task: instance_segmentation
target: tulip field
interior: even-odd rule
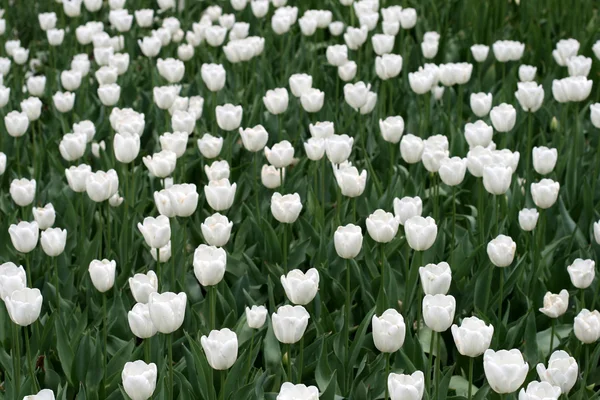
[[[600,284],[596,276],[600,247],[600,2],[592,0],[297,0],[0,0],[0,400],[343,400],[505,400],[600,399]]]

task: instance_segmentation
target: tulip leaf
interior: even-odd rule
[[[62,369],[67,379],[72,386],[74,382],[71,374],[74,358],[74,353],[70,345],[70,341],[66,334],[65,329],[60,319],[55,320],[57,343],[57,348],[58,356],[60,360]]]

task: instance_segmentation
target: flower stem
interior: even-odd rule
[[[21,356],[20,335],[19,328],[17,324],[13,324],[13,352],[12,357],[13,355],[14,369],[14,377],[13,377],[16,390],[15,389],[15,394],[19,397],[20,388],[20,384],[21,376],[20,378],[21,368]]]
[[[287,356],[287,380],[288,382],[292,382],[292,368],[291,349],[291,344],[287,344],[287,348],[286,352]]]
[[[59,318],[60,316],[60,296],[59,281],[58,266],[57,257],[53,257],[54,269],[54,283],[56,294],[56,307]]]
[[[552,353],[554,345],[555,329],[555,320],[553,317],[551,320],[551,335],[550,342],[549,355]]]
[[[220,399],[223,400],[224,400],[225,392],[225,380],[227,371],[226,370],[222,370],[221,372],[220,370]]]
[[[385,250],[385,246],[382,242],[379,247],[380,247],[381,261],[381,278],[380,295],[381,293],[383,299],[383,303],[387,306],[386,291],[385,285],[386,279],[386,261]],[[378,313],[383,313],[384,309],[380,309]]]
[[[216,293],[217,289],[216,285],[209,287],[210,317],[210,327],[213,331],[216,327]]]
[[[260,225],[261,217],[259,198],[259,187],[258,183],[260,178],[259,175],[258,169],[259,165],[259,153],[255,151],[254,158],[254,190],[257,214],[258,214],[258,222]]]
[[[103,386],[104,390],[106,390],[106,385],[108,380],[107,373],[107,362],[108,354],[107,343],[108,329],[107,308],[107,304],[106,294],[102,294],[102,302],[103,324],[103,348],[104,352],[103,363],[103,374],[104,372],[103,379],[104,379]]]
[[[386,362],[386,366],[385,385],[385,400],[388,400],[389,396],[389,388],[387,382],[390,372],[390,358],[391,354],[389,353],[385,353]]]
[[[480,239],[480,245],[483,246],[485,239],[485,234],[484,223],[485,225],[484,216],[484,192],[485,194],[483,183],[483,178],[479,178],[479,182],[478,207],[478,220],[479,218],[478,227]]]
[[[441,333],[437,333],[437,348],[435,362],[435,371],[434,369],[435,377],[435,388],[437,396],[439,396],[439,390],[441,370],[441,341],[442,343]]]
[[[146,363],[150,363],[151,361],[151,338],[148,338],[144,339],[144,349],[145,361]]]
[[[172,333],[167,335],[168,337],[168,354],[169,376],[169,399],[172,400],[174,397],[174,381],[173,372],[174,368],[173,364],[172,345],[172,339],[173,335]]]
[[[435,344],[436,334],[435,332],[431,331],[430,336],[430,343],[428,359],[427,368],[427,374],[426,379],[427,383],[427,387],[431,388],[431,394],[430,398],[434,398],[433,395],[433,388],[431,384],[432,376],[432,370],[434,366],[433,353]]]
[[[451,251],[451,258],[450,256],[451,265],[453,265],[454,257],[455,244],[456,230],[456,187],[452,185],[452,230]]]
[[[473,367],[474,361],[473,357],[469,357],[469,377],[468,396],[468,400],[471,400],[472,398],[472,391],[473,371]]]
[[[287,256],[288,250],[288,224],[283,224],[283,244],[282,246],[283,258],[284,271],[287,275],[288,269],[288,254]]]
[[[106,253],[106,257],[110,257],[111,253],[111,231],[110,210],[110,205],[108,201],[106,201],[106,216],[107,234]]]
[[[248,373],[245,381],[248,382],[248,380],[250,377],[250,372],[252,364],[251,363],[254,346],[254,341],[256,330],[252,328],[252,332],[251,341],[249,354],[247,367]]]
[[[35,392],[37,392],[40,390],[39,387],[35,374],[35,367],[34,369],[35,364],[32,357],[31,352],[29,335],[27,331],[27,327],[24,328],[25,332],[25,341],[27,357],[28,366],[30,375],[34,388]],[[32,332],[33,334],[33,329]]]
[[[502,307],[504,295],[504,271],[501,267],[499,270],[500,274],[500,282],[499,286],[500,294],[499,300],[498,315],[499,320],[502,321],[502,311],[503,313]]]
[[[300,384],[302,381],[303,368],[304,350],[304,335],[303,335],[300,341],[299,359],[297,369],[297,382]]]
[[[345,261],[346,273],[346,285],[345,322],[344,326],[345,346],[346,363],[349,367],[350,354],[349,351],[350,335],[349,331],[350,319],[351,295],[350,294],[350,264],[348,260]]]

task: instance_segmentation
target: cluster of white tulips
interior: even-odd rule
[[[579,383],[578,398],[597,397],[597,366],[600,317],[592,238],[600,246],[600,220],[584,230],[570,216],[562,196],[566,189],[585,198],[580,204],[594,203],[600,168],[600,152],[591,147],[600,131],[600,104],[591,99],[597,91],[600,42],[558,39],[546,65],[527,56],[533,43],[505,40],[467,45],[461,58],[444,54],[455,40],[423,23],[431,16],[384,0],[343,0],[319,4],[327,10],[285,0],[232,0],[228,3],[184,0],[61,0],[32,3],[40,39],[20,38],[14,10],[0,11],[0,105],[5,131],[0,132],[0,223],[11,239],[0,247],[0,314],[0,333],[11,324],[10,339],[0,335],[1,392],[5,398],[43,400],[85,397],[87,381],[79,351],[82,335],[99,330],[89,347],[101,349],[91,398],[132,398],[255,399],[270,391],[277,400],[333,398],[446,399],[450,388],[467,399],[518,394],[520,400],[568,398]],[[567,266],[555,263],[553,253],[568,241]],[[492,65],[493,87],[482,77]],[[542,124],[542,113],[551,115],[549,127]],[[21,365],[24,338],[27,363]]]

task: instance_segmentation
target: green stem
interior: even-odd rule
[[[320,179],[321,177],[321,227],[325,226],[324,225],[325,213],[325,170],[326,168],[325,157],[322,157],[321,164]]]
[[[102,302],[103,324],[103,348],[104,352],[103,357],[103,390],[106,390],[107,380],[108,382],[107,371],[107,360],[108,356],[107,341],[108,332],[107,303],[106,294],[102,294]]]
[[[385,353],[386,365],[386,373],[384,378],[385,384],[385,400],[387,400],[389,397],[389,388],[387,382],[390,372],[390,358],[391,354],[389,353]]]
[[[20,337],[19,326],[13,322],[13,349],[14,375],[15,393],[19,399],[20,388],[21,374],[21,354]]]
[[[428,359],[427,368],[427,373],[426,380],[427,384],[426,386],[430,388],[431,392],[430,391],[431,395],[430,398],[434,399],[433,394],[433,388],[431,384],[432,376],[432,370],[434,367],[433,353],[435,344],[436,334],[435,332],[431,331],[430,336],[430,343]]]
[[[216,114],[217,98],[217,94],[216,92],[212,92],[212,104],[214,112],[214,119],[212,125],[212,136],[216,136],[217,124]]]
[[[287,344],[286,347],[287,347],[286,351],[287,357],[287,380],[288,382],[292,382],[292,368],[291,349],[291,344]]]
[[[531,169],[533,168],[531,164],[532,155],[533,137],[533,120],[531,111],[529,112],[527,117],[528,121],[528,126],[527,147],[527,151],[526,156],[527,162],[525,166],[526,174],[526,182],[529,186],[532,182]]]
[[[172,333],[167,335],[168,337],[168,355],[169,377],[169,400],[175,399],[174,398],[174,380],[173,373],[174,367],[173,363],[172,344],[172,339],[173,335]]]
[[[254,341],[256,330],[252,328],[252,332],[251,341],[249,355],[248,359],[247,368],[248,373],[246,377],[245,382],[249,382],[248,381],[250,377],[251,367],[252,366],[251,362],[253,353],[254,345]]]
[[[60,318],[60,296],[59,279],[58,266],[57,257],[53,257],[54,269],[53,267],[54,273],[54,283],[56,294],[56,306],[58,315]]]
[[[549,355],[552,354],[553,349],[554,345],[555,329],[555,320],[553,317],[551,320],[551,335],[550,342]]]
[[[478,227],[480,239],[480,246],[483,246],[485,241],[485,231],[484,226],[485,222],[484,217],[484,195],[485,193],[483,183],[483,178],[479,178],[479,183],[478,206]]]
[[[474,361],[473,357],[469,357],[469,375],[468,380],[469,378],[468,395],[468,400],[471,400],[472,398],[472,391],[473,371],[473,367]]]
[[[288,254],[287,256],[288,250],[288,224],[283,224],[283,242],[282,246],[283,258],[284,271],[287,275],[288,269]]]
[[[303,367],[304,353],[304,334],[301,338],[300,342],[299,359],[297,369],[297,381],[299,385],[302,381]],[[352,366],[348,366],[349,369]]]
[[[215,285],[210,287],[209,286],[210,316],[210,326],[211,330],[217,329],[216,328],[216,302],[217,286]]]
[[[382,243],[379,244],[380,249],[381,259],[381,284],[380,291],[383,298],[383,302],[385,305],[384,309],[379,310],[380,313],[383,313],[385,311],[385,307],[387,307],[386,290],[385,286],[386,280],[386,266],[385,245]]]
[[[259,187],[258,183],[260,178],[258,170],[259,170],[259,152],[255,152],[254,157],[254,190],[256,206],[256,210],[258,215],[258,222],[260,225],[261,217],[259,198]]]
[[[346,281],[345,316],[344,332],[345,340],[345,347],[346,365],[350,366],[349,362],[350,358],[349,345],[350,347],[350,332],[349,328],[350,324],[350,317],[351,299],[350,290],[351,292],[350,281],[350,264],[348,260],[345,260],[346,274]]]
[[[35,364],[33,360],[31,352],[29,335],[27,331],[27,326],[26,328],[25,326],[24,331],[27,359],[29,370],[30,376],[34,387],[34,391],[37,392],[40,390],[39,387],[35,374],[35,367],[34,369]]]
[[[183,222],[180,226],[182,226],[183,232],[183,239],[184,237],[182,252],[184,259],[183,265],[180,266],[181,272],[180,271],[181,277],[180,275],[181,283],[180,281],[182,291],[185,291],[186,272],[187,258],[187,244],[188,240],[187,223],[188,219],[184,217]]]
[[[280,114],[277,115],[278,127],[278,140],[280,143],[283,139],[282,136],[282,115]]]
[[[106,216],[107,220],[106,221],[107,229],[107,233],[106,254],[105,252],[106,256],[108,259],[111,255],[111,242],[112,244],[111,237],[111,231],[110,210],[110,205],[108,201],[106,201]]]
[[[438,332],[436,336],[437,336],[437,349],[435,361],[435,371],[434,369],[435,377],[435,390],[437,394],[438,398],[440,395],[439,391],[440,387],[441,363],[441,344],[442,340],[441,333]]]
[[[220,399],[223,400],[224,400],[225,392],[225,380],[227,371],[226,370],[222,370],[221,372],[220,370]]]
[[[499,270],[500,274],[500,280],[499,287],[500,295],[499,299],[498,316],[499,320],[502,321],[502,311],[503,313],[502,307],[504,296],[504,271],[501,267]]]
[[[144,339],[144,356],[146,364],[151,362],[151,338],[148,338]]]
[[[452,230],[451,251],[451,255],[450,259],[451,261],[451,265],[453,265],[454,259],[455,240],[456,234],[456,188],[454,185],[452,188]]]

